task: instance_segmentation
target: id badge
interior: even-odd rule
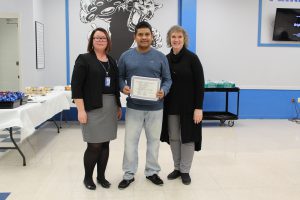
[[[110,87],[110,77],[105,77],[105,85],[106,87]]]

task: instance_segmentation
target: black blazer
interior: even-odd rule
[[[77,57],[73,71],[71,83],[72,99],[83,99],[86,112],[93,109],[100,108],[103,106],[102,98],[105,73],[103,69],[99,66],[99,62],[97,58],[95,52],[89,53],[81,54]],[[119,77],[118,68],[115,60],[111,56],[107,55],[112,71],[110,71],[110,77],[115,80],[116,84],[115,93],[117,105],[121,107],[120,99],[119,84]]]

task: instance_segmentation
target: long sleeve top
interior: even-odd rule
[[[121,91],[127,84],[131,88],[131,80],[132,76],[140,76],[152,78],[161,78],[161,88],[164,92],[165,96],[167,94],[172,83],[169,69],[169,65],[165,55],[158,51],[152,48],[146,53],[140,53],[134,48],[128,50],[122,54],[120,58],[118,63],[119,71],[119,77],[120,87]],[[163,100],[153,101],[137,99],[131,98],[130,95],[127,99],[127,107],[134,109],[141,110],[159,110],[163,108]]]

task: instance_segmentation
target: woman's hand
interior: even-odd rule
[[[200,109],[195,109],[194,112],[193,119],[195,124],[198,124],[202,121],[203,117],[203,111]]]
[[[86,124],[87,122],[87,115],[86,111],[78,111],[78,121],[82,124]]]
[[[122,108],[120,107],[118,107],[117,115],[117,119],[120,120],[122,116]]]

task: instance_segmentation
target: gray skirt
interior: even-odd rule
[[[109,141],[115,139],[117,134],[117,113],[118,107],[116,101],[115,95],[109,94],[103,94],[103,107],[101,108],[95,109],[87,112],[87,123],[81,125],[82,132],[83,138],[84,141],[90,143],[100,143]]]

